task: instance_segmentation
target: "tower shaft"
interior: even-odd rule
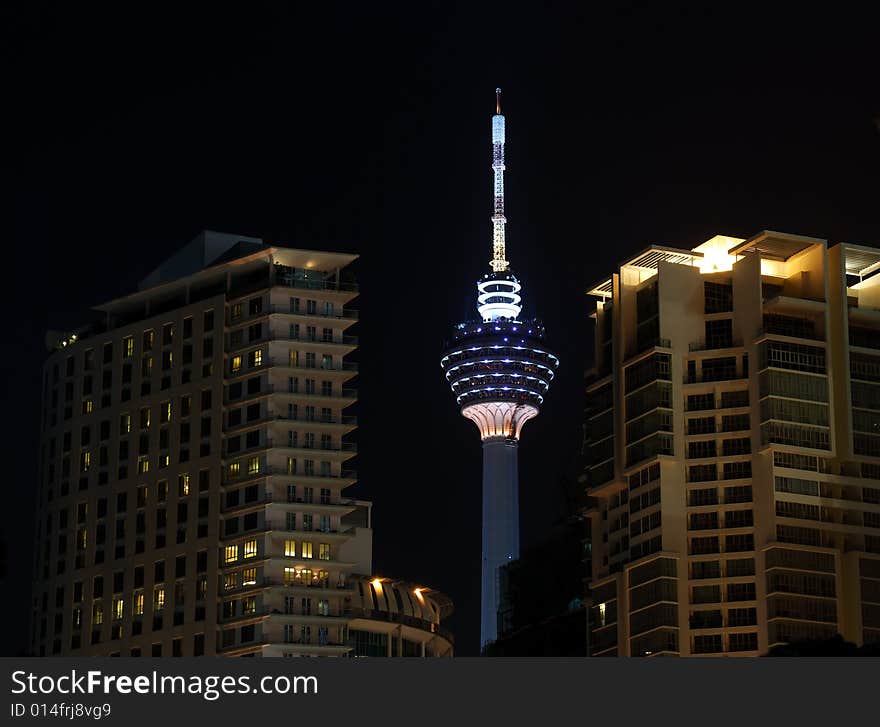
[[[519,557],[518,464],[518,441],[512,438],[494,437],[483,441],[482,524],[481,616],[481,649],[498,637],[498,608],[501,600],[500,583],[500,567]]]

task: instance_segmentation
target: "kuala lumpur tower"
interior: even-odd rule
[[[498,637],[499,567],[519,557],[519,515],[517,454],[519,437],[525,422],[537,415],[559,363],[559,359],[543,346],[544,329],[537,320],[521,320],[521,287],[506,258],[504,195],[505,145],[505,117],[501,114],[500,89],[496,89],[496,112],[491,121],[494,195],[493,232],[491,270],[476,283],[479,320],[456,324],[440,363],[463,415],[474,422],[479,429],[483,446],[481,649]]]

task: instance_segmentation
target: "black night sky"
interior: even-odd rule
[[[489,268],[491,199],[489,124],[496,86],[502,86],[507,126],[508,257],[525,288],[525,315],[542,317],[562,365],[541,416],[525,428],[520,458],[523,545],[537,541],[562,511],[558,476],[575,476],[581,435],[582,379],[591,349],[586,288],[625,257],[652,243],[691,247],[718,233],[745,237],[766,228],[868,245],[880,242],[880,148],[876,29],[874,20],[804,3],[751,10],[741,3],[642,10],[634,3],[440,3],[245,3],[234,13],[217,4],[196,8],[68,3],[59,8],[39,2],[8,4],[2,9],[5,168],[11,172],[12,217],[4,216],[5,330],[1,340],[5,392],[2,522],[9,558],[1,602],[0,654],[24,653],[27,635],[41,369],[45,329],[77,324],[90,306],[132,291],[138,280],[203,228],[257,236],[270,243],[358,252],[361,364],[356,495],[374,500],[374,570],[439,588],[454,597],[457,655],[476,654],[479,628],[481,452],[476,427],[458,414],[439,367],[439,353],[450,324],[474,317],[474,282]]]

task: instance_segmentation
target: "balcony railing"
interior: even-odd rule
[[[378,621],[397,623],[433,633],[434,633],[454,644],[454,638],[450,631],[439,624],[415,617],[403,614],[377,610],[358,608],[349,608],[343,614],[350,618],[360,618]]]
[[[357,425],[357,416],[344,416],[332,415],[326,416],[316,415],[312,417],[301,416],[293,417],[277,414],[269,413],[260,416],[259,418],[248,420],[243,420],[233,424],[226,423],[224,433],[234,432],[249,426],[257,426],[268,423],[278,421],[283,421],[300,422],[312,424],[330,424]]]
[[[259,391],[251,392],[243,392],[241,396],[236,398],[230,398],[227,393],[224,399],[224,405],[234,405],[255,398],[275,393],[282,394],[293,394],[305,396],[310,396],[326,398],[342,398],[344,399],[357,397],[357,390],[352,388],[344,388],[326,393],[318,389],[311,391],[292,390],[288,388],[278,387],[272,384],[262,385]],[[322,369],[308,369],[319,373]]]
[[[334,480],[340,480],[357,479],[355,470],[343,470],[338,474],[314,472],[309,473],[296,471],[292,472],[288,472],[286,468],[278,467],[264,467],[256,472],[243,472],[234,476],[224,473],[223,480],[223,484],[237,482],[247,479],[255,479],[270,476],[282,476],[294,478],[312,478]]]
[[[689,351],[692,352],[733,348],[742,346],[742,339],[738,338],[732,338],[728,339],[715,339],[694,341],[689,344]]]
[[[295,310],[287,306],[271,305],[268,312],[275,314],[279,314],[298,315],[310,317],[316,317],[340,319],[352,319],[357,320],[359,317],[359,310],[348,308],[344,308],[330,312],[318,311],[309,312],[301,308]]]
[[[313,336],[303,335],[292,336],[288,333],[269,331],[259,336],[245,340],[235,341],[230,340],[225,349],[225,353],[230,354],[242,350],[254,347],[267,342],[278,341],[289,341],[309,344],[358,346],[358,336],[350,335],[342,335],[327,339],[317,335]]]
[[[825,336],[814,331],[804,330],[787,330],[778,326],[762,326],[757,329],[755,335],[756,339],[766,335],[773,335],[817,341],[825,341]]]

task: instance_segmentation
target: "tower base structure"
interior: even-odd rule
[[[493,437],[483,441],[482,528],[481,649],[498,638],[497,622],[500,599],[499,567],[519,557],[518,474],[518,442],[515,438]]]

